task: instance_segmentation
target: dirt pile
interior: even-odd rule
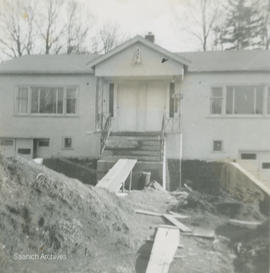
[[[88,261],[100,255],[104,255],[104,250],[121,253],[133,251],[139,241],[136,232],[136,224],[132,208],[114,195],[104,190],[85,185],[78,181],[23,159],[7,159],[0,155],[0,262],[3,269],[6,265],[6,273],[10,264],[15,266],[14,255],[51,253],[64,255],[67,259],[77,257],[86,257]]]

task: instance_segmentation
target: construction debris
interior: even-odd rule
[[[169,271],[170,265],[174,258],[174,256],[179,245],[180,233],[178,229],[170,226],[160,226],[157,230],[149,261],[147,266],[146,273],[166,273]]]
[[[168,214],[163,214],[162,216],[171,223],[181,230],[181,231],[186,232],[192,232],[192,230],[188,227],[182,223],[180,222],[175,218],[172,215]]]
[[[135,212],[139,214],[149,215],[152,216],[156,216],[160,217],[164,214],[160,213],[149,211],[139,209],[135,209]]]
[[[246,221],[234,219],[229,219],[229,223],[236,226],[244,227],[252,229],[255,229],[262,224],[262,222],[254,221]]]

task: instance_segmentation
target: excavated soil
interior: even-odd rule
[[[190,219],[180,220],[194,231],[199,232],[215,232],[216,236],[212,239],[188,236],[181,233],[180,240],[182,247],[178,249],[174,260],[171,265],[169,273],[202,273],[269,273],[265,270],[268,265],[269,249],[269,222],[265,222],[258,230],[245,230],[246,233],[237,234],[236,230],[228,226],[228,220],[232,217],[245,220],[255,220],[264,221],[266,217],[260,214],[256,206],[248,206],[229,198],[226,194],[222,193],[211,195],[194,191],[173,195],[167,192],[150,189],[146,189],[142,191],[133,191],[126,196],[119,197],[104,190],[89,186],[32,162],[20,158],[10,159],[0,156],[0,273],[20,272],[25,273],[43,273],[47,272],[68,273],[144,273],[150,255],[156,228],[161,224],[170,224],[162,218],[134,213],[134,208],[164,213],[170,210],[191,216]]]

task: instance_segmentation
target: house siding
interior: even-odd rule
[[[237,72],[233,73],[191,73],[187,74],[182,84],[182,90],[184,95],[182,104],[183,106],[182,112],[183,144],[183,159],[193,159],[210,160],[235,159],[239,158],[239,150],[268,151],[270,150],[269,138],[270,134],[270,116],[265,115],[261,116],[236,116],[230,117],[225,115],[219,117],[215,117],[210,114],[210,98],[212,86],[237,85],[257,85],[262,84],[270,86],[270,73],[246,73]],[[224,148],[222,152],[212,152],[212,144],[213,140],[222,140]]]
[[[6,137],[19,139],[50,138],[50,156],[79,157],[97,157],[99,152],[99,137],[93,133],[95,130],[95,105],[96,101],[95,94],[95,77],[88,75],[31,75],[0,75],[0,107],[1,111],[0,120],[0,137]],[[58,116],[48,115],[44,116],[36,115],[24,115],[20,116],[15,114],[15,94],[16,88],[21,85],[59,86],[70,86],[68,85],[78,86],[79,91],[77,104],[78,110],[76,115],[72,116]],[[63,149],[63,137],[73,137],[73,148],[68,150]]]

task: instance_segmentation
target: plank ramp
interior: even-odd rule
[[[146,273],[168,273],[170,265],[173,260],[175,254],[177,250],[179,244],[180,234],[179,229],[172,227],[160,226],[157,230],[149,261],[146,269]]]
[[[96,187],[100,187],[105,188],[110,191],[113,192],[118,192],[120,189],[122,184],[124,183],[134,167],[137,161],[135,158],[134,160],[128,159],[119,159],[103,178],[99,181]]]

